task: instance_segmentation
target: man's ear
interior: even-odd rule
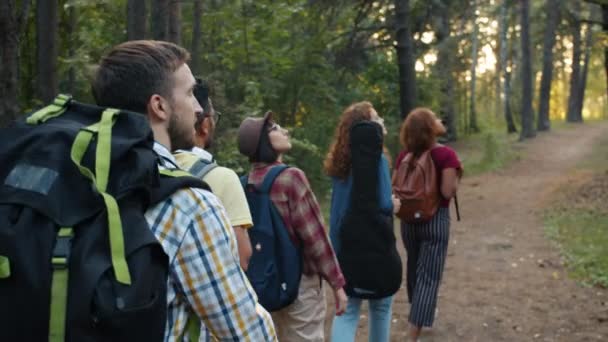
[[[167,100],[163,97],[157,94],[153,94],[150,98],[147,105],[147,114],[151,121],[158,121],[163,122],[168,121],[169,117],[169,112],[170,106]]]
[[[212,124],[211,121],[212,119],[209,117],[205,117],[200,124],[200,130],[202,134],[202,135],[206,137],[209,133],[211,129],[210,125]]]

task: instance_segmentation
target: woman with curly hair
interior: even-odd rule
[[[433,325],[438,292],[447,253],[450,223],[449,208],[450,199],[455,196],[462,173],[462,166],[454,150],[449,147],[437,143],[438,136],[445,134],[446,130],[442,123],[430,109],[424,108],[417,108],[408,114],[400,130],[400,139],[403,149],[397,157],[395,164],[395,171],[399,168],[401,163],[414,162],[425,152],[429,151],[436,171],[437,179],[437,188],[439,192],[439,208],[429,221],[418,223],[408,223],[402,222],[401,227],[402,238],[407,254],[407,291],[409,300],[411,304],[409,317],[410,327],[410,336],[412,341],[416,341],[423,326],[429,327]],[[410,153],[411,157],[406,159]]]
[[[334,318],[331,338],[333,342],[354,341],[359,318],[360,307],[363,299],[369,300],[369,341],[389,341],[393,295],[397,292],[401,283],[402,265],[397,250],[392,222],[394,210],[399,210],[400,202],[391,195],[390,173],[388,159],[383,152],[383,139],[386,132],[383,121],[370,102],[361,102],[350,105],[343,113],[336,129],[334,140],[324,163],[325,172],[332,178],[332,195],[330,217],[330,238],[346,280],[346,291],[348,298],[346,312],[341,316]]]

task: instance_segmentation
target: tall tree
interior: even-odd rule
[[[472,0],[472,16],[473,30],[471,38],[472,42],[471,61],[471,68],[470,99],[469,103],[470,107],[469,109],[470,113],[469,129],[473,132],[478,132],[479,128],[477,123],[476,102],[476,88],[477,76],[476,72],[478,60],[478,43],[479,27],[477,24],[477,5],[476,0]]]
[[[516,133],[517,131],[513,118],[510,105],[511,93],[511,69],[508,65],[509,61],[512,55],[513,48],[512,43],[507,38],[507,34],[509,30],[509,9],[511,2],[510,0],[504,0],[500,8],[500,57],[499,59],[500,63],[499,74],[498,78],[500,79],[500,75],[503,75],[503,105],[504,103],[503,112],[507,125],[507,133]]]
[[[19,93],[19,47],[30,5],[30,0],[21,0],[21,8],[18,8],[15,0],[2,0],[0,3],[0,106],[0,126],[3,126],[16,118],[20,110],[18,101]]]
[[[191,57],[191,65],[192,71],[196,74],[200,73],[199,67],[200,55],[201,33],[202,9],[202,0],[194,0],[193,13],[193,25],[192,34]]]
[[[579,94],[578,93],[580,89],[579,83],[581,79],[580,63],[581,55],[581,32],[580,9],[580,2],[574,1],[573,16],[571,21],[573,44],[572,70],[570,78],[570,92],[568,101],[567,118],[567,122],[580,122],[577,113],[577,102],[579,98]]]
[[[549,117],[550,107],[550,100],[551,86],[553,75],[553,49],[556,39],[556,30],[560,15],[560,4],[558,0],[546,0],[545,12],[547,16],[546,21],[546,25],[544,34],[543,51],[543,65],[540,89],[539,102],[539,109],[537,125],[537,129],[540,131],[545,131],[550,129],[550,121]]]
[[[532,81],[531,58],[530,33],[529,4],[529,0],[520,0],[520,16],[521,38],[521,62],[522,96],[521,114],[522,126],[520,134],[520,140],[527,138],[535,137],[535,133],[533,123],[532,98]]]
[[[169,0],[152,0],[151,10],[150,31],[152,34],[152,38],[158,40],[168,40],[169,36]]]
[[[582,69],[577,92],[578,97],[576,103],[576,115],[577,121],[582,122],[583,120],[582,112],[584,101],[587,79],[590,58],[593,40],[593,33],[591,25],[587,25],[585,37],[585,51]]]
[[[44,102],[49,102],[57,95],[58,89],[58,83],[56,70],[58,51],[57,35],[58,19],[58,0],[36,1],[36,21],[37,63],[37,79],[36,83],[37,93],[37,97]]]
[[[608,4],[601,4],[603,22],[602,26],[603,32],[608,35]],[[608,45],[605,45],[604,50],[604,64],[606,80],[606,86],[607,84],[606,91],[608,96]]]
[[[76,29],[77,27],[77,21],[76,10],[75,6],[71,5],[66,9],[67,13],[66,28],[65,33],[67,41],[67,48],[68,58],[73,61],[76,55],[76,51],[78,46],[78,37]],[[68,72],[67,87],[67,91],[71,94],[75,94],[76,90],[76,70],[75,63],[71,62],[69,66]]]
[[[400,110],[403,120],[411,110],[415,107],[416,99],[416,86],[415,57],[414,48],[411,30],[411,13],[409,0],[395,0],[395,4],[396,14],[395,18],[396,36],[396,49],[399,71]]]
[[[128,0],[127,5],[127,40],[133,40],[144,39],[146,34],[146,20],[147,16],[146,9],[146,0]]]
[[[170,0],[169,5],[168,33],[168,40],[177,44],[181,44],[181,0]]]
[[[442,1],[437,3],[436,12],[438,16],[436,24],[435,33],[437,40],[438,50],[436,66],[437,76],[440,81],[441,100],[440,101],[440,116],[445,120],[447,131],[447,139],[453,141],[457,139],[456,120],[454,106],[454,78],[452,69],[453,57],[455,49],[455,44],[450,32],[450,16],[449,1]]]

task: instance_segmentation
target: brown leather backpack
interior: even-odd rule
[[[413,159],[414,157],[413,153],[408,153],[402,161],[393,176],[392,184],[393,192],[401,201],[401,206],[399,212],[395,214],[403,221],[407,223],[422,223],[430,220],[437,211],[440,203],[440,196],[438,186],[437,173],[436,168],[432,159],[430,150],[422,153],[417,159]]]

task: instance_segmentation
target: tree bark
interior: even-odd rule
[[[192,70],[194,74],[198,74],[202,71],[199,68],[201,36],[202,7],[202,0],[194,0],[193,15],[193,30],[192,35],[191,58],[191,64]]]
[[[513,116],[511,108],[510,100],[511,92],[511,81],[512,75],[510,70],[505,73],[505,81],[504,86],[505,98],[504,105],[505,119],[507,126],[507,133],[509,134],[518,132]]]
[[[168,31],[169,37],[168,35],[168,40],[176,44],[181,45],[181,4],[180,0],[170,0],[169,5],[169,12]]]
[[[520,140],[528,138],[534,137],[535,133],[533,125],[532,98],[532,81],[531,58],[529,9],[529,0],[520,0],[520,16],[521,38],[521,51],[522,49],[520,64],[521,62],[522,94],[522,103],[521,110],[522,128],[520,134]]]
[[[409,0],[395,0],[396,15],[395,19],[396,35],[396,42],[397,40],[396,50],[399,72],[399,87],[401,118],[405,119],[407,115],[416,105],[416,84],[415,57],[413,41],[411,31],[410,5]]]
[[[540,87],[539,104],[539,109],[537,125],[537,129],[540,131],[546,131],[550,129],[550,118],[549,120],[551,86],[553,75],[553,49],[556,40],[555,33],[560,15],[559,2],[556,0],[546,0],[546,11],[547,17],[546,26],[544,34],[543,53],[543,67]]]
[[[576,105],[576,118],[578,122],[583,122],[583,117],[582,112],[584,101],[587,80],[589,63],[593,41],[593,36],[592,32],[591,25],[587,25],[587,29],[585,37],[585,53],[583,62],[583,66],[577,92],[578,97]]]
[[[57,95],[58,89],[58,85],[56,69],[57,57],[58,53],[57,42],[58,12],[58,4],[57,0],[47,0],[43,1],[37,1],[36,10],[36,30],[37,52],[37,78],[36,83],[37,97],[44,102],[49,102]]]
[[[479,28],[476,22],[477,17],[476,13],[477,7],[476,0],[472,0],[472,21],[474,29],[471,37],[472,41],[471,79],[470,98],[470,109],[469,107],[470,117],[469,128],[471,132],[479,132],[479,128],[477,123],[476,102],[476,70],[478,58],[478,36]]]
[[[17,3],[13,0],[2,0],[0,3],[0,105],[0,127],[3,127],[14,120],[20,113],[19,98],[19,48],[21,37],[25,27],[25,23],[30,6],[30,0],[22,0],[21,4],[21,8],[19,12],[15,10]]]
[[[77,19],[76,14],[76,10],[75,6],[70,6],[67,8],[68,14],[68,22],[66,26],[66,34],[68,42],[67,44],[68,48],[68,57],[71,61],[75,58],[77,46],[78,46],[78,37],[75,30],[76,30]],[[74,63],[70,63],[68,71],[67,89],[68,93],[74,95],[76,90],[76,71],[74,65]]]
[[[452,141],[457,140],[457,131],[454,107],[454,78],[452,72],[452,60],[453,52],[455,48],[452,37],[450,37],[450,25],[449,10],[447,5],[443,4],[439,10],[439,17],[438,26],[435,32],[438,46],[438,55],[436,64],[438,76],[440,83],[441,98],[440,103],[440,115],[445,122],[447,133],[447,140]]]
[[[135,40],[144,39],[146,34],[146,0],[128,0],[127,7],[127,40]]]
[[[608,34],[608,4],[604,5],[601,5],[602,12],[603,22],[602,26],[604,34]],[[606,81],[606,92],[608,96],[608,46],[604,46],[604,62]]]
[[[570,79],[570,92],[568,101],[567,122],[579,122],[576,112],[577,107],[577,103],[579,96],[578,92],[580,88],[579,84],[581,76],[580,75],[581,41],[580,2],[575,2],[574,15],[576,15],[572,24],[573,46],[572,71]]]
[[[168,40],[169,36],[168,25],[169,19],[169,0],[152,0],[151,10],[150,31],[152,34],[152,38],[158,40]]]

